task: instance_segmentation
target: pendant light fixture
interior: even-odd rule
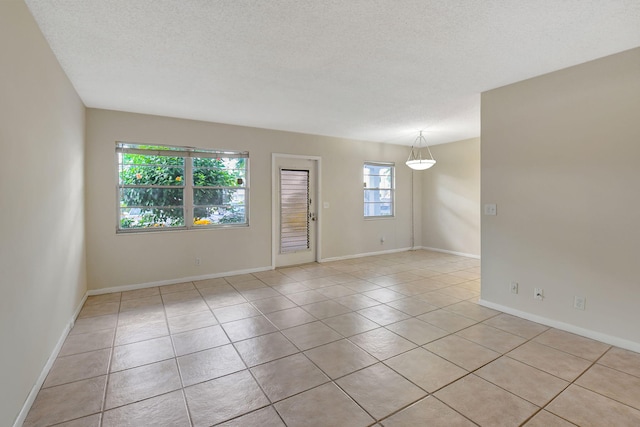
[[[420,131],[419,135],[414,142],[411,149],[411,152],[407,161],[406,160],[406,165],[412,169],[417,170],[423,170],[431,168],[436,162],[433,157],[431,153],[428,145],[421,131]],[[423,157],[423,152],[425,152],[426,147],[426,152],[424,154],[428,153],[428,157]]]

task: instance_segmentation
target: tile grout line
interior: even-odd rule
[[[169,317],[166,308],[164,299],[162,296],[162,292],[160,292],[160,295],[163,307],[163,311],[167,329],[171,343],[175,362],[181,387],[180,392],[185,406],[188,423],[193,427],[194,425],[191,412],[192,412],[188,401],[186,397],[185,387],[184,383],[182,370],[178,361],[178,356],[175,344],[174,338],[174,334],[171,333],[169,322]],[[194,287],[200,296],[204,299],[200,291],[193,282],[191,282]]]
[[[210,310],[218,322],[225,335],[231,344],[236,354],[245,366],[245,369],[259,388],[264,397],[266,398],[269,404],[261,407],[253,409],[248,412],[244,412],[235,417],[223,421],[215,424],[220,424],[226,422],[239,418],[249,413],[263,409],[267,407],[272,407],[274,411],[280,419],[284,422],[280,414],[276,409],[273,403],[266,393],[263,387],[257,379],[247,363],[242,356],[238,350],[236,346],[236,342],[232,341],[230,337],[227,332],[219,321],[218,317],[214,313],[213,309]],[[262,314],[263,317],[279,331],[277,327],[267,318]],[[233,284],[229,284],[238,292],[239,292]],[[257,338],[256,337],[247,338],[247,339]],[[233,373],[227,374],[232,375]],[[245,340],[240,340],[240,342]],[[242,371],[237,371],[236,373]],[[260,279],[258,279],[263,283]],[[248,301],[252,305],[252,304]]]
[[[102,426],[104,421],[104,414],[106,410],[106,403],[107,393],[111,377],[111,366],[113,362],[114,352],[118,329],[118,323],[120,316],[120,311],[122,303],[122,293],[120,293],[118,308],[118,312],[116,316],[116,324],[110,349],[110,355],[109,360],[107,366],[106,379],[102,397],[101,408],[99,419],[99,426]]]

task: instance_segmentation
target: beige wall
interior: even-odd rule
[[[640,253],[640,48],[486,92],[482,96],[482,203],[497,203],[498,216],[482,216],[482,300],[563,324],[640,351],[640,317],[638,306],[640,299],[640,276],[637,271]],[[585,311],[573,310],[574,295],[587,297]],[[533,300],[533,287],[544,288],[544,301]],[[519,282],[520,294],[510,294],[507,287],[511,281]]]
[[[87,263],[89,289],[100,289],[181,279],[271,267],[271,162],[272,152],[322,157],[321,202],[329,202],[330,207],[319,212],[321,227],[321,255],[323,259],[389,250],[408,248],[411,243],[411,171],[403,164],[408,154],[408,147],[385,144],[375,144],[334,138],[110,111],[89,109],[87,113]],[[115,141],[180,145],[235,150],[248,150],[250,154],[250,227],[191,231],[176,231],[116,235],[116,174]],[[383,220],[363,220],[362,171],[364,161],[396,162],[396,218]],[[195,266],[195,257],[201,258],[201,265]],[[379,243],[383,235],[386,243]],[[418,208],[416,222],[420,221]]]
[[[23,2],[2,0],[0,4],[0,131],[1,166],[0,171],[0,339],[0,426],[12,425],[72,317],[86,290],[84,238],[84,107],[60,67]]]
[[[422,176],[422,246],[429,248],[434,248],[474,256],[480,256],[480,138],[471,139],[431,147],[432,153],[437,162],[433,168],[422,172],[416,172]]]

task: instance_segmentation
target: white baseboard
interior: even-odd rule
[[[263,267],[233,271],[196,276],[185,277],[181,278],[135,284],[118,286],[114,287],[88,290],[88,294],[90,296],[117,292],[121,292],[159,286],[195,281],[211,279],[230,276],[260,272],[275,269],[271,266]]]
[[[483,306],[504,312],[528,320],[568,332],[596,340],[601,342],[632,351],[640,353],[640,343],[635,342],[607,334],[587,329],[545,317],[518,310],[507,306],[480,299],[478,303]]]
[[[142,289],[151,287],[169,285],[192,281],[204,280],[223,277],[273,270],[273,266],[262,267],[217,273],[198,276],[194,276],[158,281],[127,285],[105,288],[88,290],[88,296]],[[380,255],[423,249],[428,250],[479,259],[478,255],[467,254],[434,248],[420,247],[418,246],[413,248],[409,247],[372,252],[325,258],[318,261],[320,263],[351,259]]]
[[[479,255],[470,254],[458,252],[436,248],[420,246],[416,246],[414,247],[410,247],[388,250],[356,254],[337,257],[331,257],[322,259],[317,262],[328,262],[344,260],[372,256],[401,252],[417,250],[425,250],[449,254],[471,258],[476,259],[480,259]]]
[[[476,259],[480,259],[482,257],[479,255],[471,254],[442,249],[438,248],[428,247],[423,246],[415,249],[422,249],[437,252],[450,254],[460,256]]]
[[[337,261],[344,260],[373,256],[387,254],[402,252],[413,250],[409,247],[404,248],[394,249],[388,250],[356,254],[337,257],[331,257],[322,259],[318,261],[320,263]],[[413,249],[419,249],[418,247]]]
[[[60,337],[46,363],[42,369],[40,374],[23,405],[23,406],[12,427],[21,427],[23,424],[33,404],[57,357],[69,333],[73,327],[78,316],[87,298],[88,294],[86,291],[70,320],[65,327]]]

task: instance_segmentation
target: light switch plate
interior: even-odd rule
[[[485,204],[484,207],[484,214],[493,216],[497,215],[497,205],[495,204]]]

